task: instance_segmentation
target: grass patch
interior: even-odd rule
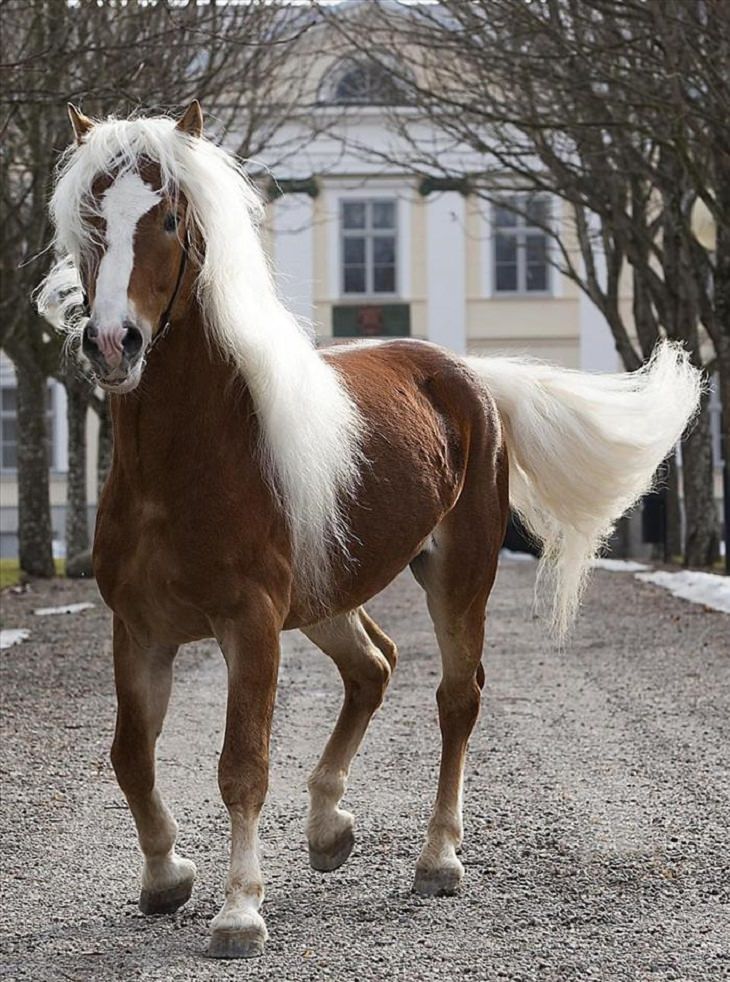
[[[0,559],[0,589],[17,585],[28,578],[26,574],[21,571],[18,559],[12,558]],[[54,562],[57,576],[65,576],[65,559],[55,559]]]

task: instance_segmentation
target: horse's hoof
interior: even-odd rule
[[[209,958],[226,959],[253,958],[262,955],[268,935],[265,923],[259,912],[250,908],[239,909],[235,908],[227,909],[228,902],[211,923],[211,934],[207,954]]]
[[[265,945],[265,938],[258,932],[242,930],[244,931],[213,931],[207,951],[207,957],[221,959],[233,959],[258,957],[263,954]]]
[[[142,877],[142,887],[139,900],[139,908],[144,914],[153,915],[169,914],[175,911],[190,898],[196,875],[196,868],[193,862],[176,855],[173,850],[168,856],[146,859]]]
[[[460,863],[458,866],[450,865],[435,869],[417,868],[413,888],[415,892],[424,897],[432,897],[453,896],[459,892],[463,877],[463,868]]]
[[[145,915],[160,915],[172,913],[188,901],[192,893],[194,879],[190,878],[171,888],[159,891],[145,889],[141,890],[139,901],[139,908]]]
[[[352,828],[350,826],[331,851],[325,852],[314,849],[309,845],[309,859],[311,867],[315,870],[321,872],[331,872],[343,865],[349,857],[355,844],[355,836]]]

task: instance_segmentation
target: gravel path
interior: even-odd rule
[[[388,696],[353,767],[347,804],[356,814],[358,841],[351,860],[326,877],[309,870],[304,836],[305,781],[338,711],[339,681],[334,667],[299,635],[286,635],[273,742],[271,790],[262,825],[268,898],[264,909],[271,938],[264,958],[240,964],[205,960],[207,923],[220,906],[226,861],[227,819],[217,791],[215,766],[222,733],[225,682],[222,659],[212,644],[191,645],[179,655],[175,692],[158,756],[162,786],[180,823],[179,850],[198,864],[199,880],[191,902],[174,916],[147,919],[136,910],[138,861],[133,827],[108,761],[114,713],[108,618],[91,583],[36,584],[29,594],[3,596],[5,627],[30,627],[32,640],[2,653],[2,978],[17,980],[310,980],[628,980],[709,982],[730,976],[730,915],[728,737],[730,718],[730,617],[691,605],[628,575],[596,571],[579,626],[565,652],[550,651],[530,614],[533,564],[503,563],[491,607],[484,710],[470,747],[465,795],[465,890],[459,898],[424,901],[409,891],[436,781],[438,731],[434,695],[440,663],[420,591],[406,575],[368,607],[400,647],[401,660]],[[74,615],[34,618],[33,607],[96,600],[96,608]]]

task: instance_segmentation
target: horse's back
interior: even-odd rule
[[[365,418],[365,457],[384,436],[399,448],[404,460],[423,460],[425,454],[436,452],[435,463],[440,464],[440,492],[449,500],[461,481],[469,446],[475,440],[498,444],[502,438],[496,406],[484,387],[461,358],[431,343],[410,339],[398,339],[393,341],[347,344],[322,350],[322,354],[337,370]]]

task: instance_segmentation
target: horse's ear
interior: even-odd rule
[[[198,137],[202,136],[203,128],[203,115],[201,106],[197,99],[194,99],[176,125],[176,128],[182,132],[193,137]]]
[[[72,103],[67,103],[67,110],[73,129],[77,144],[82,144],[84,137],[93,127],[93,122],[76,108]]]

